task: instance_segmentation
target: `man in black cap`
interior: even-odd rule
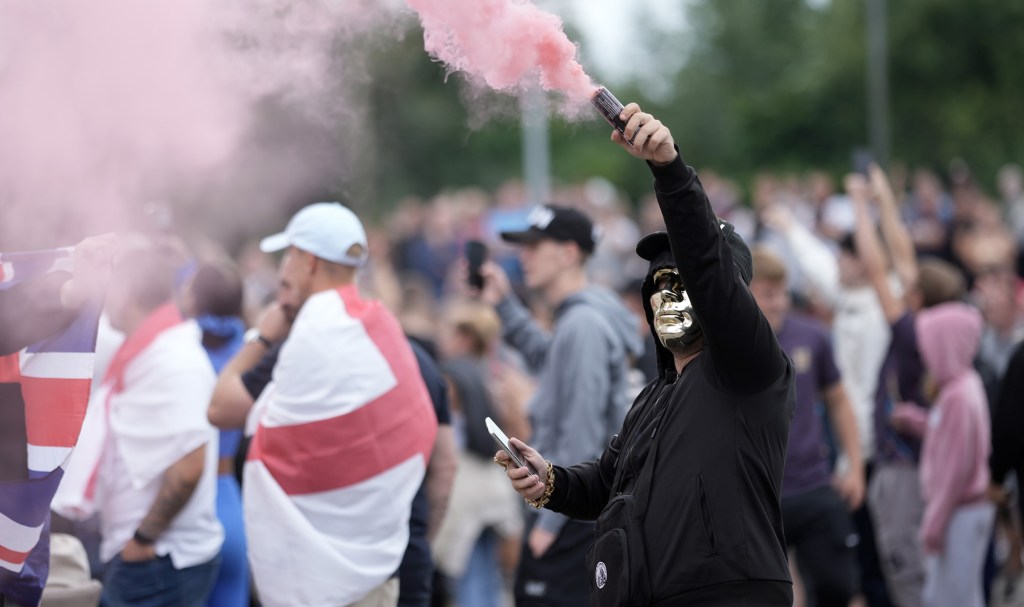
[[[611,139],[634,156],[646,160],[655,178],[655,190],[668,231],[647,236],[637,245],[637,253],[651,264],[642,291],[648,323],[658,341],[659,375],[637,398],[620,431],[599,458],[566,468],[551,465],[537,450],[514,438],[512,443],[540,473],[533,475],[525,468],[506,467],[514,488],[527,500],[578,519],[597,519],[596,539],[587,559],[593,605],[726,605],[791,606],[792,588],[785,554],[780,495],[790,421],[794,410],[793,368],[748,289],[752,272],[750,251],[730,224],[717,220],[694,170],[683,163],[668,129],[633,103],[621,113],[629,143],[616,130]],[[507,467],[508,457],[500,451],[495,460]]]
[[[628,356],[638,356],[644,347],[637,331],[639,321],[612,292],[588,283],[585,262],[596,246],[593,223],[577,210],[548,204],[532,210],[527,230],[501,233],[504,240],[519,245],[526,286],[542,297],[554,314],[554,329],[549,333],[540,328],[523,305],[509,293],[508,279],[496,264],[486,264],[481,272],[485,280],[481,295],[484,302],[494,305],[502,321],[504,339],[522,354],[530,370],[537,375],[537,389],[529,405],[533,444],[562,461],[596,460],[624,419],[631,395],[627,391]],[[515,587],[517,605],[576,607],[585,603],[589,592],[584,556],[593,538],[593,522],[575,521],[547,509],[527,516],[524,544]]]

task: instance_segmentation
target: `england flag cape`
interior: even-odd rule
[[[274,369],[273,380],[260,395],[249,420],[255,429],[244,473],[244,513],[251,565],[262,604],[269,606],[346,606],[361,599],[397,572],[408,542],[411,502],[424,477],[438,424],[414,356],[397,321],[380,303],[362,300],[354,286],[314,294],[303,305]]]

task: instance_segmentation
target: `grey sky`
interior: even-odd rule
[[[614,83],[633,78],[644,79],[649,75],[635,69],[637,64],[649,64],[650,57],[638,56],[631,43],[643,37],[647,32],[636,30],[637,17],[646,17],[645,22],[664,31],[681,31],[685,29],[685,10],[686,0],[563,0],[548,7],[584,30],[585,39],[579,41],[585,62],[596,66],[605,78]],[[623,31],[623,27],[631,28]]]

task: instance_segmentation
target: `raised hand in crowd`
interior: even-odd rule
[[[109,233],[103,235],[85,238],[74,247],[73,260],[74,267],[72,278],[63,284],[60,293],[61,304],[65,309],[76,310],[87,301],[103,292],[109,280],[117,248],[117,239],[115,234]]]
[[[892,261],[892,265],[905,291],[910,289],[917,279],[917,262],[913,240],[900,215],[899,204],[888,177],[883,169],[877,163],[870,163],[868,170],[869,185],[878,209],[881,232]]]
[[[484,286],[479,291],[478,295],[483,302],[493,306],[495,306],[502,302],[512,291],[511,284],[506,272],[497,264],[492,261],[487,261],[481,267],[480,273],[484,281]],[[461,283],[465,284],[465,279]]]
[[[637,103],[629,103],[620,114],[620,118],[626,122],[625,133],[629,136],[628,141],[617,129],[612,132],[612,140],[635,157],[651,162],[656,165],[664,165],[675,159],[678,154],[673,138],[669,129],[650,114],[642,111]]]

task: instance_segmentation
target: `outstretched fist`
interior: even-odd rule
[[[668,128],[650,114],[643,112],[637,103],[629,103],[620,114],[620,118],[627,123],[624,129],[625,137],[617,130],[612,131],[612,140],[635,157],[648,161],[656,165],[663,165],[672,162],[678,155],[671,132]]]

